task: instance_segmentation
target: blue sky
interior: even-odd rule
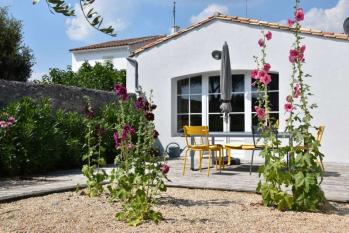
[[[0,0],[0,6],[9,6],[10,14],[16,18],[22,20],[24,27],[24,42],[33,50],[36,60],[33,76],[37,78],[53,67],[64,68],[71,63],[71,56],[68,49],[110,40],[158,34],[167,34],[172,23],[172,0],[98,0],[94,7],[105,17],[105,22],[116,26],[118,33],[117,39],[102,34],[88,27],[79,13],[77,17],[69,19],[59,15],[54,15],[49,12],[44,0],[34,7],[31,0]],[[349,0],[303,0],[303,7],[306,13],[305,26],[331,31],[343,32],[341,26],[345,18],[349,16]],[[187,27],[192,23],[204,18],[216,11],[231,15],[245,16],[245,0],[177,0],[177,24],[182,28]],[[273,22],[283,22],[292,15],[294,0],[248,0],[248,17]],[[78,0],[68,0],[74,7]]]

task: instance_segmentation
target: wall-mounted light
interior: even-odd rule
[[[216,50],[212,52],[212,57],[217,60],[220,60],[222,56],[222,52],[217,50]]]

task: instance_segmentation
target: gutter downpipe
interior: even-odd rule
[[[127,58],[127,59],[135,68],[135,89],[136,93],[139,93],[140,92],[139,83],[138,65],[138,61],[130,57]]]

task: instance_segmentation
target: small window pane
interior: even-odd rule
[[[190,79],[190,94],[201,94],[202,92],[202,80],[201,76],[197,76],[199,77],[194,77]]]
[[[223,130],[223,121],[222,114],[218,114],[216,115],[210,114],[209,117],[209,130],[211,131],[218,132],[222,132]]]
[[[202,115],[191,115],[190,118],[190,125],[193,126],[202,126]]]
[[[187,115],[178,115],[177,118],[177,131],[179,132],[183,132],[183,126],[189,125],[189,116]]]
[[[212,113],[219,113],[221,112],[220,107],[220,95],[218,94],[216,95],[210,95],[209,98],[209,112]]]
[[[279,90],[279,75],[277,74],[270,74],[272,79],[271,83],[268,86],[269,90]]]
[[[279,111],[279,93],[277,92],[270,92],[272,93],[268,93],[271,105],[271,111]]]
[[[177,94],[189,94],[189,79],[185,79],[177,81]]]
[[[189,111],[189,96],[178,96],[177,99],[177,109],[178,113],[188,113]]]
[[[232,112],[244,112],[244,94],[233,94],[231,100]]]
[[[279,93],[277,92],[270,92],[268,93],[271,109],[271,111],[279,111]],[[253,93],[252,96],[252,107],[251,105],[252,112],[255,112],[255,106],[258,106],[257,97],[258,94],[257,93]]]
[[[230,131],[233,132],[243,132],[245,131],[244,118],[244,114],[230,114]]]
[[[220,93],[220,77],[218,76],[211,76],[213,77],[209,77],[209,93]]]
[[[190,97],[191,113],[201,113],[202,111],[202,96],[200,95],[191,95]]]
[[[244,75],[232,75],[232,92],[244,92],[245,88],[244,87]]]

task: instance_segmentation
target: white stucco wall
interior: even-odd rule
[[[92,65],[93,65],[97,62],[101,62],[102,63],[110,59],[113,63],[115,68],[120,70],[124,69],[125,71],[127,67],[127,60],[126,60],[129,55],[129,50],[128,46],[124,46],[124,47],[115,48],[111,48],[101,49],[91,50],[73,51],[72,54],[72,69],[73,71],[77,71],[85,61],[87,61]]]
[[[244,25],[230,22],[215,20],[197,29],[161,44],[134,57],[139,62],[139,82],[145,91],[154,90],[154,100],[158,107],[156,111],[156,126],[160,134],[160,140],[164,146],[173,141],[178,142],[183,145],[183,138],[173,136],[174,130],[173,119],[176,115],[175,96],[174,90],[175,84],[175,78],[192,74],[216,71],[220,70],[220,61],[214,60],[211,56],[212,50],[221,49],[224,41],[227,41],[230,49],[232,72],[239,70],[252,70],[255,66],[252,55],[259,55],[260,51],[257,41],[260,37],[261,28],[250,25]],[[320,106],[314,113],[314,125],[325,124],[326,128],[322,144],[322,150],[326,156],[324,161],[331,162],[349,163],[349,152],[346,145],[349,141],[349,105],[348,101],[349,97],[348,87],[349,83],[349,61],[347,57],[349,53],[349,41],[328,39],[314,36],[305,35],[304,43],[307,45],[305,71],[314,76],[306,81],[312,86],[312,91],[315,95],[312,100]],[[280,94],[280,127],[283,131],[285,124],[285,113],[283,107],[284,101],[289,91],[290,64],[288,60],[289,50],[294,40],[293,35],[287,31],[268,29],[273,32],[273,39],[268,46],[268,61],[272,66],[272,71],[279,72],[280,82],[279,86]],[[134,67],[128,63],[127,74],[127,85],[130,91],[134,91]],[[248,160],[251,154],[241,156]],[[251,96],[246,97],[250,100]]]

